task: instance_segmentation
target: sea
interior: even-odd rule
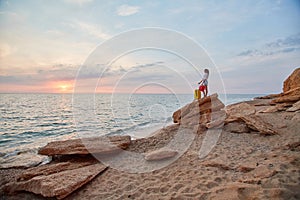
[[[76,96],[69,94],[0,94],[0,107],[1,111],[0,122],[0,168],[21,167],[27,167],[39,165],[49,162],[51,158],[46,156],[38,155],[38,149],[44,146],[51,141],[75,139],[85,136],[116,135],[129,135],[134,139],[148,136],[157,130],[168,125],[172,124],[172,115],[174,111],[187,104],[193,101],[194,96],[190,94],[103,94],[76,94]],[[243,101],[250,100],[263,94],[220,94],[219,97],[225,105]],[[80,116],[73,114],[80,112],[90,115],[81,120]],[[94,106],[84,106],[92,102]]]

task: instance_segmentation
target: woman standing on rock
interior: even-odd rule
[[[204,69],[204,74],[202,80],[197,84],[200,84],[199,89],[199,90],[203,92],[204,97],[206,97],[208,93],[208,83],[209,71],[208,69]]]

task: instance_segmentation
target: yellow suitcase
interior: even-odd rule
[[[195,89],[194,94],[194,99],[200,99],[201,97],[201,91],[199,89]]]

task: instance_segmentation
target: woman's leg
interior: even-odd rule
[[[208,86],[206,84],[205,91],[205,96],[207,96],[208,92],[208,88],[207,90]]]

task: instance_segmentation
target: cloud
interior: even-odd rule
[[[281,39],[278,39],[275,41],[267,43],[264,45],[259,49],[249,49],[245,51],[240,52],[237,56],[246,57],[267,56],[270,56],[278,54],[290,53],[293,52],[300,51],[300,33],[297,33],[299,34],[289,36],[285,38]]]
[[[10,55],[12,50],[10,46],[6,44],[0,44],[0,58],[6,57],[6,56]]]
[[[5,75],[0,75],[0,83],[3,84],[14,84],[31,85],[40,84],[49,81],[61,81],[74,80],[77,70],[79,66],[78,65],[62,64],[58,64],[45,68],[47,69],[42,69],[38,68],[33,71],[30,73],[21,73],[23,72],[15,73],[8,73],[7,71]],[[18,69],[9,69],[12,71],[18,71]]]
[[[283,39],[279,39],[273,42],[269,43],[266,44],[267,47],[274,47],[274,48],[290,46],[300,46],[300,33],[297,33],[299,34],[289,36]]]
[[[110,38],[110,36],[102,31],[100,27],[94,24],[87,23],[82,21],[75,21],[75,26],[72,27],[77,28],[84,32],[88,33],[88,34],[96,37],[102,39],[106,40],[106,39]]]
[[[142,69],[148,68],[159,65],[165,63],[161,61],[157,61],[157,62],[148,63],[144,64],[140,64],[128,67],[129,66],[115,66],[107,67],[103,65],[101,66],[97,65],[99,66],[97,68],[93,67],[89,67],[89,69],[83,71],[88,72],[84,75],[79,77],[81,78],[86,77],[84,78],[95,76],[95,74],[99,74],[99,67],[100,68],[104,69],[103,67],[105,67],[105,72],[102,75],[102,77],[110,77],[119,76],[123,75],[128,72],[132,73],[135,72],[140,72],[144,70]],[[95,72],[97,72],[98,70],[98,73]]]
[[[140,7],[136,6],[131,6],[124,4],[126,5],[122,5],[117,8],[116,13],[120,16],[128,16],[138,13],[140,9]]]
[[[71,4],[80,5],[80,6],[87,3],[93,2],[93,0],[66,0],[64,1]]]

